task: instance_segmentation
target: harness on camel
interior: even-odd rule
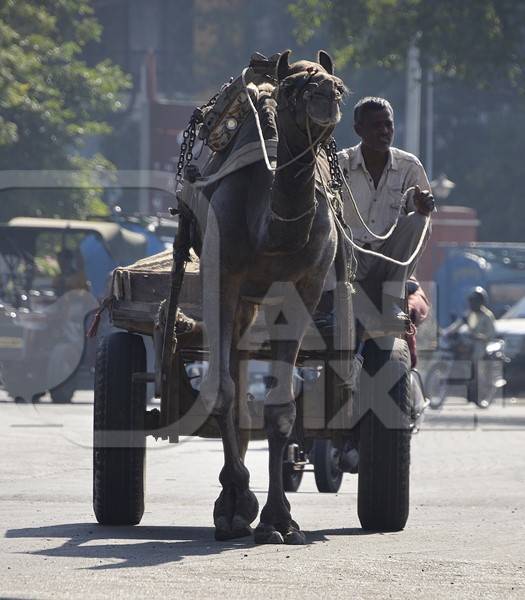
[[[162,356],[167,362],[176,349],[177,321],[178,311],[172,307],[177,307],[186,266],[190,259],[190,249],[194,248],[196,254],[200,255],[203,224],[205,228],[209,200],[217,183],[224,177],[253,163],[264,160],[269,168],[274,171],[277,152],[276,104],[273,93],[277,85],[276,74],[277,54],[269,58],[256,53],[240,76],[226,84],[204,105],[195,110],[184,133],[177,170],[177,182],[180,188],[177,192],[178,206],[171,213],[179,216],[179,230],[174,244],[170,296],[165,310],[166,331],[175,331],[175,336],[165,336]],[[342,204],[337,190],[342,186],[341,174],[338,165],[335,140],[331,137],[325,140],[311,140],[308,149],[278,168],[283,168],[301,158],[322,142],[316,157],[316,199],[324,197],[337,220],[343,225]],[[336,269],[340,280],[351,282],[353,261],[348,258],[349,248],[340,235]],[[193,147],[199,138],[212,152],[201,173],[194,163]],[[257,132],[250,138],[244,139],[243,123],[254,117],[257,124]],[[274,215],[277,220],[288,221],[278,215]],[[301,219],[304,215],[300,215],[291,220]]]
[[[256,52],[241,75],[227,83],[204,105],[195,110],[183,135],[177,170],[177,182],[181,189],[177,191],[178,207],[169,211],[179,215],[179,233],[179,240],[183,247],[178,244],[174,256],[174,272],[178,270],[176,263],[181,263],[181,270],[189,257],[189,251],[192,246],[199,256],[201,236],[198,231],[195,214],[200,224],[205,223],[208,206],[207,201],[213,192],[215,184],[228,175],[250,164],[264,160],[268,168],[275,172],[275,162],[277,155],[276,107],[273,95],[276,84],[275,71],[279,53],[268,58]],[[336,141],[331,137],[325,140],[313,139],[307,149],[287,163],[277,168],[281,169],[302,158],[322,141],[320,149],[324,156],[317,155],[316,193],[325,197],[337,219],[344,224],[341,198],[337,192],[343,185],[342,176],[338,166]],[[258,134],[241,145],[231,147],[243,124],[251,116],[255,116]],[[199,138],[212,152],[202,171],[194,163],[193,147]],[[288,221],[278,215],[274,215],[277,220]],[[298,220],[305,215],[300,215],[292,220]],[[352,278],[349,272],[347,279]]]
[[[179,332],[184,329],[184,322],[179,311],[167,307],[177,307],[187,262],[191,261],[190,252],[192,247],[199,256],[208,208],[208,201],[219,181],[228,175],[259,161],[264,161],[273,170],[277,155],[276,103],[273,94],[277,85],[276,68],[279,53],[268,58],[256,52],[251,58],[249,65],[238,77],[222,85],[219,91],[205,104],[195,109],[183,134],[176,175],[177,187],[177,207],[170,209],[170,213],[179,217],[178,231],[173,247],[171,278],[171,287],[168,300],[161,306],[162,318],[167,318],[166,331]],[[324,140],[320,150],[323,155],[317,155],[316,195],[326,198],[334,213],[342,220],[342,204],[336,191],[342,184],[336,153],[335,139]],[[202,170],[195,164],[194,147],[198,139],[212,151]],[[243,125],[256,114],[257,128],[251,138],[244,139]],[[95,335],[102,312],[110,307],[112,298],[108,297],[100,307],[90,332],[91,336]],[[279,168],[283,168],[300,159],[320,142],[318,138],[303,152]],[[164,357],[169,357],[174,350],[174,341],[166,337],[170,352],[163,352]],[[343,278],[349,281],[352,273],[347,273]],[[278,215],[274,215],[277,220],[288,221]],[[345,259],[344,264],[351,265],[352,261]]]

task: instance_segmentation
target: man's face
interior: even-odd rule
[[[481,309],[482,304],[482,300],[479,298],[475,297],[473,298],[469,298],[469,305],[471,310],[475,312],[479,312]]]
[[[377,152],[387,152],[392,144],[394,133],[394,120],[392,111],[386,108],[378,110],[369,110],[363,113],[360,122],[355,124],[355,131],[361,137],[363,145]]]

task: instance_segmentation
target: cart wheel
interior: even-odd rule
[[[146,384],[141,382],[132,383],[133,373],[146,371],[146,352],[143,340],[140,336],[124,332],[118,332],[102,338],[97,351],[95,378],[94,409],[94,447],[93,502],[94,510],[98,523],[105,525],[132,525],[140,523],[144,510],[145,433],[144,428],[146,405]]]
[[[436,410],[442,407],[447,397],[448,391],[448,385],[447,381],[450,373],[451,367],[444,362],[438,362],[431,367],[426,376],[424,387],[430,402],[430,408]]]
[[[285,492],[297,492],[299,488],[302,481],[303,475],[303,470],[294,470],[292,464],[288,462],[283,462],[283,486]]]
[[[410,443],[411,438],[410,421],[410,401],[409,354],[406,342],[396,338],[392,351],[380,349],[373,340],[367,342],[364,355],[365,359],[363,367],[369,377],[362,377],[360,395],[363,411],[367,411],[360,419],[358,496],[358,515],[363,529],[378,531],[397,531],[403,529],[408,518],[409,503]],[[371,406],[376,407],[374,411],[366,409]]]
[[[312,454],[313,458],[315,481],[319,492],[328,493],[338,493],[342,482],[343,473],[339,465],[340,452],[333,446],[331,440],[320,439],[314,441]]]
[[[72,377],[66,381],[58,386],[50,390],[50,395],[53,403],[62,404],[71,403],[74,394],[76,389],[75,377]]]

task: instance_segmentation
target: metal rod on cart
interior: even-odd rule
[[[175,327],[178,304],[183,281],[186,264],[189,259],[189,251],[191,244],[191,238],[190,231],[191,219],[184,209],[179,200],[179,208],[171,214],[179,214],[179,226],[173,244],[173,259],[170,288],[166,312],[165,327],[162,354],[161,369],[161,401],[168,402],[170,381],[169,374],[171,369],[172,359],[177,344]]]

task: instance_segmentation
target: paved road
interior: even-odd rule
[[[306,475],[299,493],[290,495],[296,519],[308,533],[308,545],[301,547],[268,546],[256,547],[250,541],[215,543],[211,526],[212,504],[219,491],[217,478],[222,459],[219,442],[192,439],[178,445],[151,442],[148,457],[146,514],[139,527],[103,528],[95,524],[91,508],[91,394],[78,392],[73,405],[15,405],[0,394],[2,452],[0,456],[0,527],[1,531],[0,598],[218,598],[429,598],[525,598],[525,402],[519,401],[481,411],[468,407],[460,400],[431,415],[413,442],[412,499],[410,519],[404,532],[389,534],[363,534],[356,515],[356,478],[347,474],[338,495],[318,494],[312,475]],[[253,487],[262,503],[265,499],[267,454],[263,443],[255,443],[247,456]]]

